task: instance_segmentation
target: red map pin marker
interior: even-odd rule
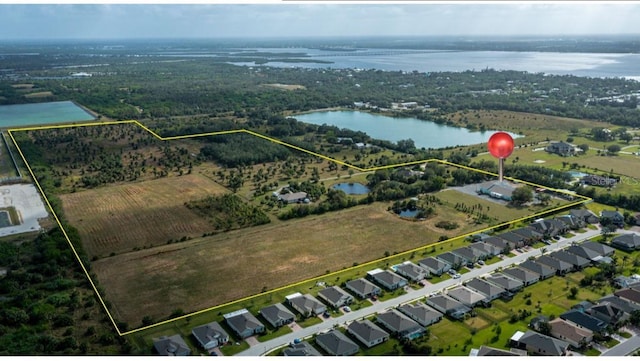
[[[503,132],[495,132],[490,138],[488,142],[488,149],[491,155],[499,159],[499,181],[502,182],[503,178],[504,159],[508,157],[513,152],[514,148],[514,141],[512,137],[507,133]]]

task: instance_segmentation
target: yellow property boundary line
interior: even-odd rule
[[[436,244],[443,244],[464,238],[474,234],[490,231],[497,228],[508,226],[522,221],[552,213],[584,203],[591,202],[591,198],[571,193],[564,190],[555,189],[509,177],[504,178],[516,182],[550,190],[557,193],[566,194],[579,198],[580,200],[558,207],[540,212],[524,217],[454,237],[442,242],[433,243],[413,249],[361,264],[356,266],[315,277],[229,302],[160,322],[125,332],[121,332],[90,275],[70,239],[60,220],[34,174],[32,169],[13,135],[16,132],[96,126],[132,124],[137,125],[161,141],[165,141],[226,134],[245,133],[342,165],[364,172],[434,162],[498,177],[498,175],[494,173],[438,159],[429,159],[363,169],[354,165],[317,153],[305,149],[246,129],[223,131],[166,137],[162,137],[136,120],[99,122],[76,124],[30,127],[9,129],[8,133],[26,166],[32,178],[60,228],[80,265],[119,336],[124,336],[196,315],[212,311],[216,309],[243,302],[262,296],[298,286],[305,283],[336,275],[357,268],[366,267],[385,260],[423,250]]]

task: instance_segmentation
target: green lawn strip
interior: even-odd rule
[[[490,265],[502,261],[502,259],[496,256],[493,257],[489,259],[484,260],[484,261],[486,265]]]
[[[222,353],[226,356],[229,356],[234,355],[247,349],[251,346],[245,341],[241,341],[239,345],[235,344],[235,343],[222,346],[220,349]]]
[[[263,335],[261,335],[257,337],[258,341],[263,342],[282,336],[292,332],[291,328],[287,326],[283,326],[276,329],[271,329],[267,331],[267,334]],[[267,325],[266,322],[265,325]]]
[[[583,353],[586,356],[598,356],[602,353],[601,352],[593,348],[591,348],[587,350]]]
[[[369,348],[353,337],[349,336],[360,348],[359,352],[354,355],[357,356],[385,356],[400,355],[402,352],[402,346],[400,341],[396,337],[391,337],[386,341],[373,347]],[[346,331],[343,333],[347,334]]]
[[[426,343],[431,346],[433,354],[451,356],[456,355],[458,356],[463,354],[461,350],[463,348],[465,340],[470,337],[470,331],[464,326],[462,322],[449,320],[448,318],[444,318],[439,322],[429,327],[430,334],[429,341]]]
[[[308,317],[308,318],[302,321],[298,321],[297,324],[304,328],[312,326],[323,322],[323,320],[318,317]]]
[[[610,338],[610,339],[604,342],[604,344],[607,348],[611,348],[619,344],[620,342],[617,340],[613,338]]]
[[[349,306],[352,311],[355,311],[364,308],[369,307],[373,305],[369,300],[357,300],[357,299],[350,305]]]
[[[619,335],[622,337],[627,339],[632,337],[633,335],[627,332],[621,331],[623,332],[618,332],[618,336]]]
[[[378,296],[379,301],[386,301],[392,299],[401,295],[406,294],[406,290],[405,292],[404,289],[400,288],[393,291],[384,291]]]

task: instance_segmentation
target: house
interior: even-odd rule
[[[378,314],[375,321],[380,324],[401,339],[411,340],[423,335],[425,331],[425,328],[416,322],[396,310],[392,310]]]
[[[306,192],[291,192],[293,193],[288,193],[282,194],[276,193],[278,200],[288,204],[305,202],[306,199],[308,203],[308,196]]]
[[[581,243],[580,246],[586,249],[588,249],[594,251],[599,255],[603,257],[609,257],[613,255],[615,251],[615,249],[605,244],[598,242],[594,242],[586,241],[588,242]]]
[[[640,292],[639,288],[634,286],[635,287],[619,290],[615,292],[614,293],[615,296],[636,305],[640,305]]]
[[[527,352],[525,350],[521,350],[512,348],[509,350],[504,350],[483,345],[478,349],[472,349],[468,356],[486,356],[490,357],[501,356],[527,356]]]
[[[326,306],[319,301],[313,296],[309,294],[303,295],[299,293],[295,293],[285,297],[291,307],[298,312],[304,317],[308,317],[314,315],[320,315],[327,311]]]
[[[253,335],[263,333],[265,330],[265,326],[254,316],[246,309],[242,309],[237,311],[226,314],[223,316],[227,324],[239,337],[244,339]]]
[[[496,247],[488,243],[483,242],[479,242],[473,244],[467,247],[469,248],[484,252],[485,256],[481,259],[491,258],[490,257],[498,255],[504,250],[501,248]]]
[[[347,305],[351,304],[354,300],[353,296],[352,296],[337,286],[331,286],[333,287],[328,287],[318,292],[318,297],[324,300],[328,304],[336,309],[341,307]]]
[[[562,319],[582,328],[588,329],[595,333],[601,333],[605,332],[607,325],[604,321],[589,315],[578,310],[571,310],[564,313],[559,316]]]
[[[521,236],[524,237],[524,241],[526,245],[531,245],[543,239],[543,234],[539,232],[532,227],[528,226],[528,227],[521,228],[513,230],[512,232]]]
[[[432,257],[428,257],[423,259],[418,262],[418,265],[426,270],[431,274],[439,276],[451,269],[451,265],[448,263],[436,258]]]
[[[574,254],[589,260],[593,263],[597,263],[605,258],[598,252],[589,248],[584,247],[581,245],[572,245],[568,247],[567,246],[566,251]]]
[[[614,303],[606,302],[602,302],[598,304],[593,306],[586,311],[588,314],[603,321],[609,325],[618,325],[625,321],[629,319],[630,315],[623,310]]]
[[[554,258],[566,262],[572,265],[574,270],[580,270],[589,265],[590,261],[584,258],[563,250],[558,251],[548,254]]]
[[[582,312],[584,312],[590,308],[594,306],[594,304],[589,301],[585,300],[586,301],[581,301],[570,308],[573,310],[578,310]]]
[[[415,321],[421,325],[425,327],[438,322],[443,318],[443,314],[432,308],[424,304],[419,303],[414,305],[410,304],[405,304],[398,307],[398,310]]]
[[[447,295],[452,298],[467,306],[472,308],[480,304],[484,305],[489,303],[487,297],[483,294],[471,289],[464,286],[458,286],[447,290]]]
[[[470,248],[466,247],[462,247],[452,250],[451,252],[460,257],[463,259],[463,265],[471,265],[478,261],[479,258],[477,256]]]
[[[464,259],[460,256],[451,252],[446,252],[436,256],[436,258],[449,264],[451,268],[455,269],[459,269],[464,263],[466,263]]]
[[[511,249],[515,249],[523,247],[525,244],[525,238],[518,234],[511,232],[504,232],[506,233],[499,234],[498,237],[504,239],[508,244],[510,248]]]
[[[391,291],[406,286],[408,283],[406,279],[392,272],[387,270],[376,269],[371,271],[367,272],[367,278],[379,284],[387,289]]]
[[[229,336],[225,330],[221,326],[218,322],[212,322],[207,324],[196,327],[192,329],[192,334],[197,341],[203,349],[208,350],[218,347],[229,342]]]
[[[640,285],[640,275],[635,274],[633,275],[628,277],[623,275],[615,277],[614,280],[616,286],[620,288],[628,288],[633,286]]]
[[[351,322],[347,328],[347,332],[352,335],[364,345],[369,348],[375,346],[388,340],[389,338],[389,333],[388,333],[370,321],[365,319],[361,321],[355,321]]]
[[[575,209],[570,211],[570,215],[582,220],[583,221],[588,224],[597,224],[599,221],[598,217],[593,213],[590,211],[586,209]]]
[[[622,214],[620,212],[616,211],[612,211],[602,210],[600,216],[600,223],[607,222],[606,220],[619,228],[623,228],[624,226],[624,218]]]
[[[163,336],[159,338],[153,340],[154,347],[157,353],[162,356],[187,356],[191,354],[191,351],[184,340],[179,334],[177,334],[170,336]]]
[[[608,295],[597,301],[600,303],[608,302],[616,305],[620,309],[629,314],[631,314],[633,311],[640,310],[640,305],[635,304],[624,299],[618,297],[614,295]]]
[[[332,330],[326,333],[316,336],[316,344],[326,351],[329,354],[333,356],[348,356],[356,354],[359,350],[359,346],[338,330]]]
[[[507,296],[508,292],[503,288],[479,278],[474,278],[465,284],[466,287],[482,294],[487,298],[487,303],[498,298]]]
[[[612,187],[616,185],[617,179],[611,177],[596,175],[587,175],[582,177],[580,181],[581,184],[586,185],[605,187]]]
[[[526,269],[517,266],[506,269],[501,272],[508,276],[522,281],[524,286],[528,286],[537,282],[540,280],[540,275]]]
[[[447,295],[433,295],[435,296],[428,297],[425,301],[425,303],[433,308],[438,311],[451,317],[455,319],[462,319],[468,313],[473,309],[452,298]]]
[[[483,241],[484,243],[492,246],[500,250],[500,253],[504,253],[504,252],[512,249],[508,242],[503,239],[498,237],[491,236],[486,238]]]
[[[553,268],[546,265],[533,260],[528,260],[518,265],[519,267],[533,272],[539,275],[541,280],[543,280],[553,276],[556,274],[556,270]]]
[[[631,233],[627,234],[624,234],[614,237],[611,242],[611,246],[626,251],[632,251],[640,249],[640,236],[635,233]]]
[[[571,144],[561,141],[557,142],[552,142],[544,149],[550,153],[557,154],[564,157],[571,156],[575,155],[575,146]]]
[[[542,219],[534,222],[529,226],[536,230],[536,231],[544,236],[542,237],[548,238],[557,236],[566,232],[569,230],[569,226],[565,223],[557,219],[545,220],[547,219]]]
[[[346,288],[361,298],[368,298],[375,295],[380,295],[381,289],[372,283],[362,278],[346,282],[345,285]]]
[[[262,308],[259,312],[260,315],[275,328],[280,327],[284,325],[289,324],[295,321],[295,315],[290,311],[282,304],[279,303]]]
[[[524,286],[523,282],[518,279],[515,279],[501,273],[495,273],[485,279],[487,281],[505,289],[510,292],[516,292],[522,289]]]
[[[560,221],[561,221],[567,225],[571,230],[577,230],[584,227],[585,226],[585,222],[581,219],[572,215],[568,214],[570,215],[562,215],[555,218]]]
[[[489,181],[478,184],[476,192],[481,195],[487,195],[494,198],[506,201],[511,201],[513,192],[515,189],[515,187],[507,182],[492,181]]]
[[[525,332],[518,331],[509,339],[519,348],[525,349],[530,353],[534,355],[551,356],[564,356],[568,352],[569,343],[530,330]]]
[[[297,344],[293,344],[283,350],[283,356],[322,356],[322,354],[307,342],[303,341]]]
[[[409,261],[407,261],[399,265],[393,267],[396,273],[407,278],[409,280],[413,282],[418,282],[424,279],[428,276],[428,271],[421,267]]]
[[[593,332],[587,329],[581,328],[562,319],[557,318],[549,322],[551,330],[551,336],[568,343],[572,346],[579,349],[589,344],[593,339]]]
[[[536,259],[536,262],[540,264],[544,264],[554,269],[557,275],[563,275],[573,270],[573,265],[564,261],[557,259],[547,255],[542,255]]]

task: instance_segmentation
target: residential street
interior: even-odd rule
[[[345,314],[341,316],[327,319],[320,324],[305,328],[271,340],[255,345],[244,351],[237,354],[237,356],[256,356],[263,355],[290,342],[296,338],[303,339],[338,325],[347,324],[355,320],[360,319],[399,305],[423,298],[433,292],[442,290],[467,281],[473,278],[490,273],[500,268],[504,268],[516,263],[520,263],[532,256],[541,256],[541,249],[530,248],[531,250],[510,258],[505,258],[499,262],[476,269],[461,275],[461,279],[449,279],[432,285],[428,285],[419,290],[409,288],[407,293],[392,299],[382,302],[378,302],[371,306]],[[601,234],[600,230],[589,230],[584,233],[578,234],[568,239],[562,238],[555,243],[545,246],[546,254],[565,247],[574,242],[580,242]],[[636,336],[626,343],[639,345]],[[430,327],[438,327],[437,324]]]

